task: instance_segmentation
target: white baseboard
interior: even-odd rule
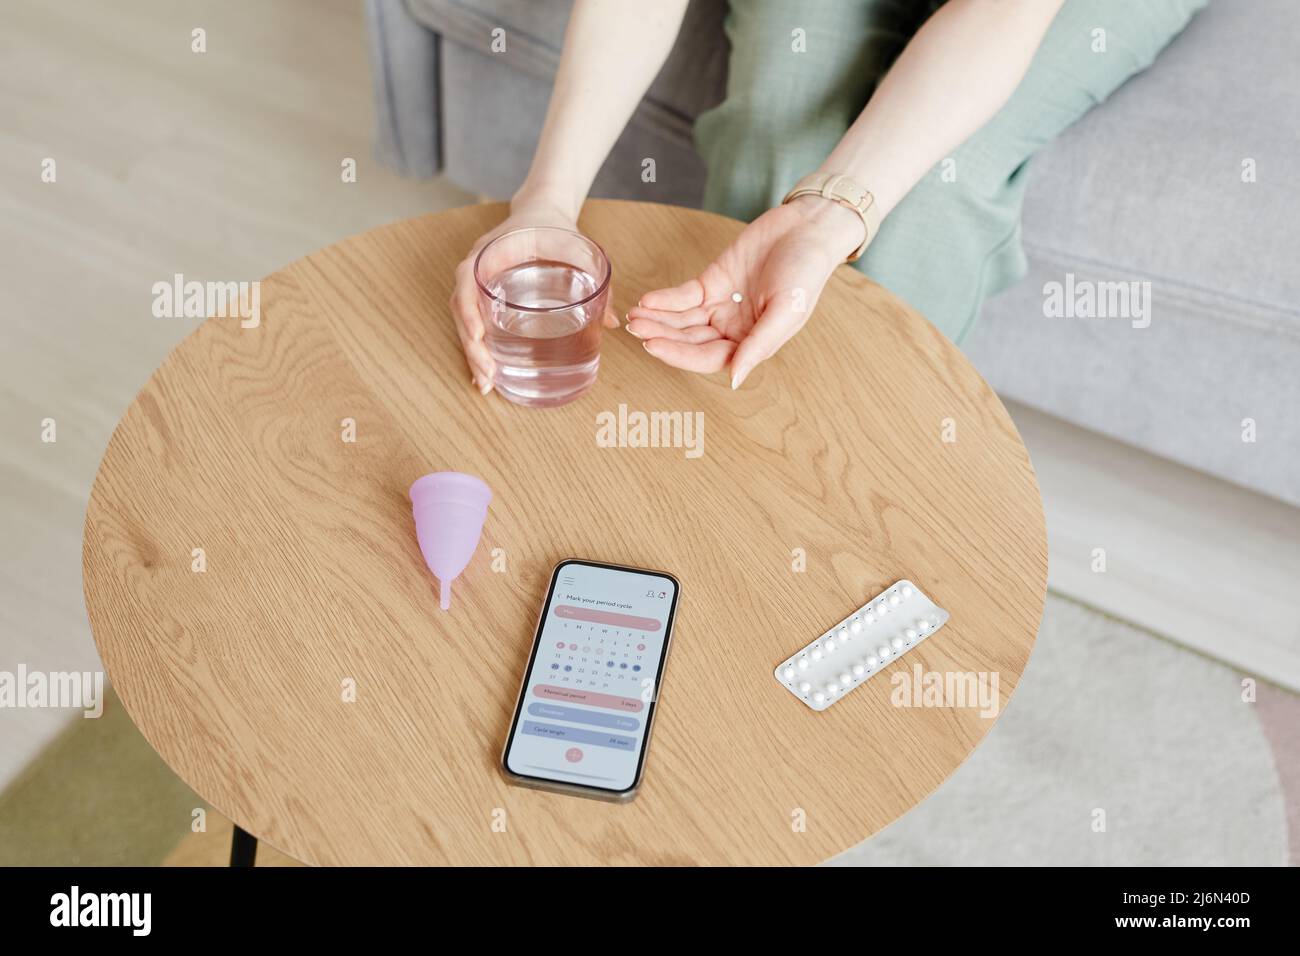
[[[1006,403],[1029,450],[1044,499],[1049,539],[1049,585],[1052,589],[1276,684],[1300,691],[1300,510],[1017,404]],[[1095,549],[1104,549],[1105,571],[1094,570]]]

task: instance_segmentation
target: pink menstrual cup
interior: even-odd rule
[[[416,480],[408,491],[412,504],[418,542],[427,565],[440,582],[440,602],[443,610],[449,610],[451,583],[467,566],[477,546],[492,494],[487,484],[475,476],[449,471],[428,474]]]

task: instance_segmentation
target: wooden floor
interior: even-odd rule
[[[1049,537],[1049,588],[1153,632],[1250,674],[1300,693],[1300,509],[1068,424],[1024,406],[1008,404],[1033,461],[1043,497]]]
[[[81,537],[85,503],[99,458],[119,417],[154,368],[196,322],[152,316],[152,285],[177,273],[199,280],[255,280],[311,250],[384,222],[473,201],[446,183],[403,180],[371,162],[371,88],[360,0],[117,0],[5,0],[0,41],[0,287],[6,290],[0,320],[0,505],[6,544],[0,551],[0,669],[98,670],[81,594]],[[70,719],[64,711],[23,709],[0,714],[0,789]],[[342,183],[341,164],[349,156],[357,161],[357,182]],[[205,29],[207,53],[190,52],[193,29]],[[55,443],[41,442],[42,421],[55,419]],[[41,181],[45,160],[54,160],[55,182]]]

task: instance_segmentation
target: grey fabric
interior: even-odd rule
[[[1291,0],[1215,0],[1165,51],[1152,69],[1132,80],[1036,158],[1025,206],[1023,237],[1032,270],[1027,280],[990,302],[965,345],[969,356],[997,391],[1065,419],[1295,504],[1300,504],[1300,195],[1293,179],[1300,150],[1300,77],[1294,39],[1300,35],[1300,5]],[[1043,284],[1063,281],[1067,272],[1091,281],[1149,280],[1153,307],[1149,328],[1135,328],[1125,319],[1045,318]],[[1255,159],[1258,182],[1242,182],[1242,162]],[[1243,443],[1243,418],[1256,420],[1257,441]]]
[[[1291,178],[1300,148],[1300,84],[1293,40],[1300,35],[1300,5],[1293,0],[1214,0],[1149,70],[1126,85],[1034,159],[1022,231],[1031,266],[1030,278],[988,303],[966,346],[970,357],[998,392],[1068,420],[1278,498],[1300,505],[1300,194]],[[523,178],[542,122],[570,0],[407,0],[407,28],[441,34],[442,132],[447,174],[464,188],[496,196],[508,196]],[[695,0],[671,58],[602,170],[592,194],[696,205],[702,192],[703,168],[689,137],[693,116],[720,100],[725,84],[724,0]],[[1152,324],[1140,330],[1123,319],[1045,318],[1043,284],[1064,281],[1068,272],[1081,281],[1151,281]],[[438,81],[421,72],[437,61],[437,47],[415,62],[416,81],[409,83],[392,51],[394,16],[378,40],[389,83],[414,88],[425,83],[425,97],[378,92],[395,106],[403,169],[436,169],[436,137],[421,133]],[[488,53],[494,27],[507,30],[507,53]],[[656,158],[657,183],[641,182],[641,160]],[[1245,158],[1257,162],[1258,182],[1243,183],[1240,174]],[[1242,442],[1242,419],[1256,420],[1257,442]],[[390,7],[398,0],[369,0],[372,7]]]
[[[370,49],[370,61],[376,114],[375,155],[379,162],[406,175],[423,178],[432,176],[440,170],[439,71],[439,36],[412,18],[402,0],[366,0],[365,9]]]
[[[520,77],[518,73],[503,65],[498,56],[448,42],[443,47],[446,68],[443,122],[446,172],[460,187],[497,198],[507,198],[524,178],[541,128],[549,96],[549,85]],[[593,184],[592,196],[698,206],[702,196],[703,162],[687,138],[657,123],[629,127],[619,138]],[[654,181],[642,180],[643,160],[654,159]]]
[[[409,9],[426,26],[443,36],[443,132],[445,171],[460,187],[497,198],[509,196],[523,179],[543,122],[572,0],[485,0],[471,4],[454,0],[409,0]],[[692,143],[693,116],[719,101],[725,88],[726,48],[719,44],[726,0],[696,0],[690,7],[673,51],[602,167],[592,188],[592,196],[698,206],[702,193],[704,166]],[[505,52],[492,52],[493,30],[504,30]],[[653,160],[653,179],[646,176],[646,160]]]
[[[557,67],[572,0],[406,0],[413,16],[451,41],[487,54],[494,29],[505,30],[506,52],[492,55],[505,65],[549,81]],[[726,82],[726,49],[722,29],[728,0],[691,0],[674,48],[646,95],[650,115],[662,118],[665,113],[676,118],[676,126],[689,138],[693,117],[720,102]]]

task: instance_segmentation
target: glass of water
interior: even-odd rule
[[[533,227],[507,232],[486,245],[475,260],[474,271],[485,328],[485,342],[495,364],[494,387],[506,399],[526,406],[556,406],[572,401],[592,386],[597,376],[601,330],[608,301],[612,268],[601,246],[579,233],[556,227]]]

